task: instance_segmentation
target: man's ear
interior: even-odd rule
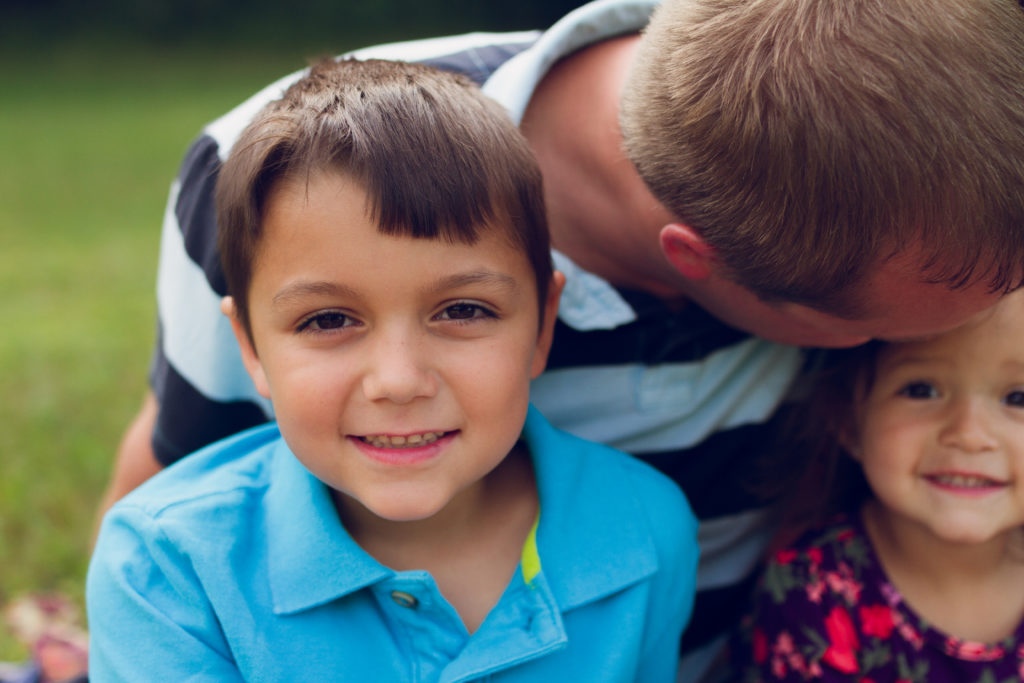
[[[531,379],[538,377],[546,367],[547,360],[553,340],[554,328],[557,318],[560,296],[565,284],[565,275],[559,271],[554,271],[548,288],[547,295],[543,310],[541,312],[540,330],[531,368]]]
[[[660,233],[660,244],[662,252],[675,269],[685,277],[692,280],[707,278],[711,274],[714,254],[712,249],[694,229],[687,225],[679,223],[672,223],[663,227]]]
[[[229,318],[233,332],[240,349],[243,363],[259,394],[265,398],[270,399],[270,387],[260,361],[253,342],[238,316],[237,307],[232,296],[224,296],[221,301],[221,312]]]

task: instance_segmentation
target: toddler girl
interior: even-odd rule
[[[735,652],[746,681],[1000,681],[1024,679],[1024,366],[1024,292],[1006,296],[1001,303],[964,327],[927,340],[899,343],[876,343],[835,355],[819,384],[810,425],[835,445],[831,452],[849,457],[831,462],[818,457],[808,476],[833,504],[845,498],[846,510],[773,554],[758,586],[754,613]],[[821,476],[827,469],[833,486],[822,486]]]

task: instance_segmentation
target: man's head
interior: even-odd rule
[[[217,189],[219,247],[229,293],[233,296],[240,321],[248,331],[248,289],[260,244],[267,198],[281,182],[304,181],[321,172],[338,172],[358,182],[367,194],[367,210],[383,233],[472,244],[481,229],[501,228],[507,241],[525,254],[536,276],[539,303],[543,307],[552,270],[539,170],[526,142],[502,110],[467,79],[420,65],[374,60],[341,60],[318,63],[279,100],[268,105],[240,136],[219,174]]]
[[[1024,252],[1024,11],[1014,0],[847,0],[843,3],[807,0],[670,0],[656,11],[641,46],[623,96],[621,120],[627,151],[650,190],[689,232],[662,234],[671,261],[673,248],[696,246],[715,272],[765,303],[800,305],[852,320],[880,318],[871,281],[879,271],[905,269],[905,254],[914,254],[912,283],[942,298],[950,287],[1004,291],[1019,284]],[[907,332],[938,331],[944,324]]]

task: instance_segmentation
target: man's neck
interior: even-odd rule
[[[657,238],[661,227],[673,219],[667,210],[651,195],[624,152],[618,121],[619,98],[639,37],[632,34],[597,43],[569,56],[554,66],[538,86],[524,115],[522,129],[535,153],[543,173],[545,193],[553,245],[581,267],[619,286],[644,291],[666,299],[680,298],[681,278],[662,256]]]

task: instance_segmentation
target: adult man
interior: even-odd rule
[[[687,493],[702,523],[702,566],[694,621],[684,640],[684,677],[694,681],[734,617],[769,531],[757,501],[737,480],[760,451],[770,418],[802,363],[802,353],[794,346],[847,346],[875,337],[905,339],[953,328],[1018,284],[1024,251],[1024,139],[1024,15],[1015,2],[848,0],[671,1],[656,13],[644,38],[637,36],[657,3],[650,0],[600,0],[572,13],[544,34],[473,35],[370,49],[356,55],[422,60],[471,75],[519,121],[542,167],[557,265],[568,276],[549,369],[533,386],[533,401],[559,427],[630,451],[671,473]],[[212,190],[217,166],[250,116],[297,75],[279,81],[210,126],[190,150],[167,207],[159,279],[160,338],[151,378],[154,389],[123,442],[109,498],[115,499],[161,466],[210,441],[266,418],[269,412],[246,379],[218,305],[222,284],[212,222]]]

